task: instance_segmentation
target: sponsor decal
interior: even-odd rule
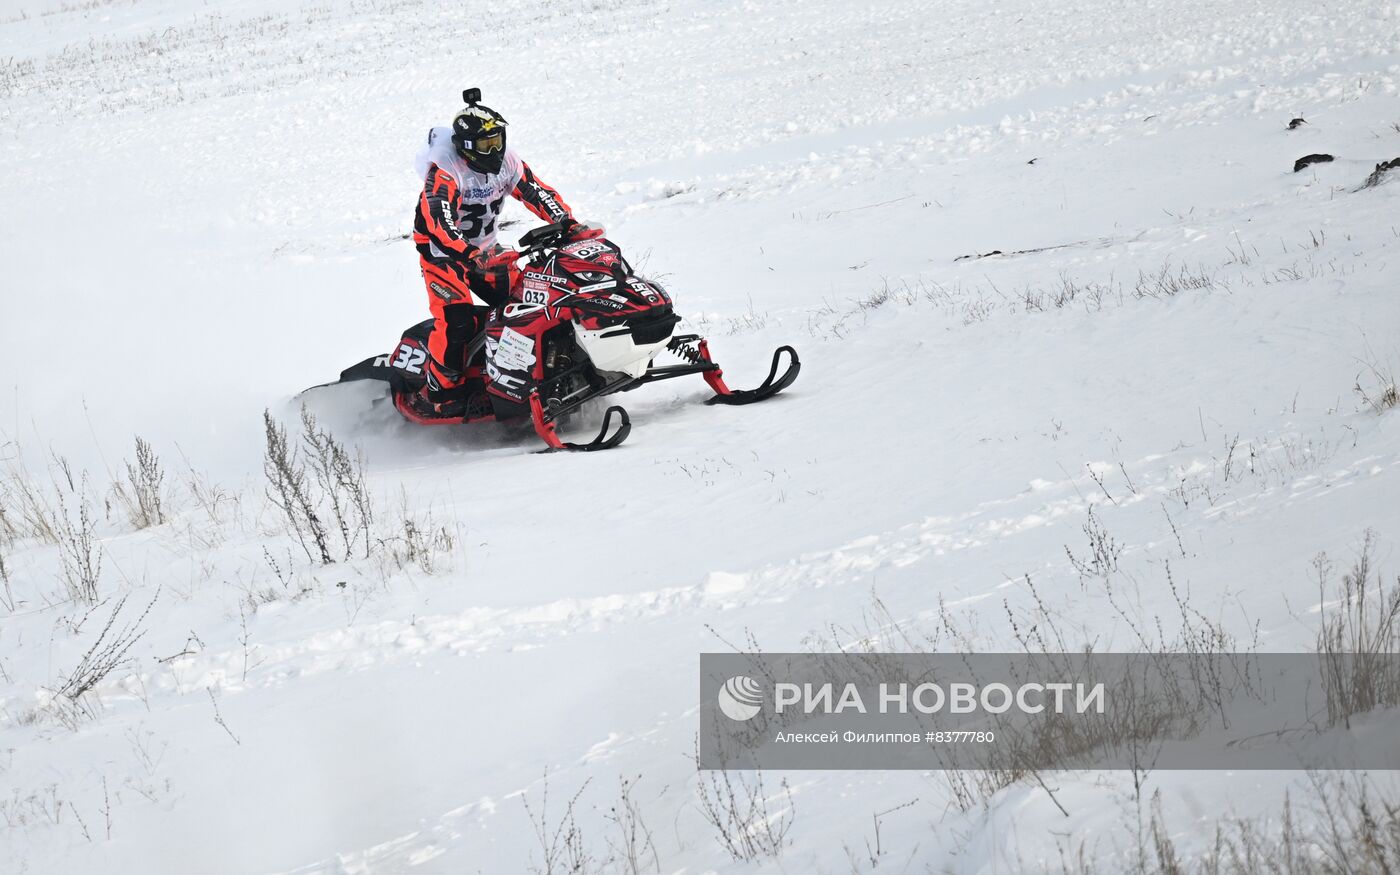
[[[536,360],[534,339],[507,327],[503,329],[492,360],[500,367],[515,371],[530,371]]]
[[[565,211],[561,208],[554,197],[541,186],[537,183],[532,182],[531,185],[540,203],[550,213],[551,217],[557,219],[565,215]]]
[[[457,116],[454,123],[456,127],[464,131],[469,128],[469,118],[475,118],[481,120],[483,130],[492,130],[498,123],[496,118],[480,107],[473,106],[464,109]]]
[[[494,363],[488,360],[486,367],[487,374],[493,384],[494,388],[518,400],[523,400],[521,389],[526,385],[524,380],[502,373]]]
[[[436,296],[445,301],[453,301],[461,298],[461,295],[435,281],[430,281],[429,285],[430,289]]]
[[[443,224],[447,228],[454,233],[460,234],[457,227],[455,219],[448,203],[445,200],[440,202],[440,211]]]

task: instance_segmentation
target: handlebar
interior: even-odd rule
[[[556,248],[563,244],[601,237],[604,233],[601,228],[592,228],[573,221],[562,221],[532,229],[520,237],[518,242],[519,250],[507,250],[492,256],[486,262],[487,267],[500,267],[514,264],[521,260],[527,260],[549,248]]]
[[[532,229],[519,238],[518,245],[522,252],[538,250],[557,245],[565,240],[568,232],[574,223],[562,221]]]

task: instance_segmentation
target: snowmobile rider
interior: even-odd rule
[[[515,198],[542,220],[588,228],[574,220],[571,210],[556,191],[538,179],[524,161],[507,145],[506,120],[494,110],[480,104],[480,89],[463,91],[465,106],[454,118],[450,127],[433,127],[414,164],[426,181],[416,209],[413,234],[433,318],[424,396],[438,415],[457,416],[465,413],[467,386],[464,376],[468,343],[484,328],[489,310],[505,302],[520,273],[513,263],[493,265],[490,258],[504,251],[496,242],[496,223],[507,194]]]

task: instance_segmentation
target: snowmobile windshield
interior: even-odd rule
[[[475,151],[482,154],[489,154],[499,152],[504,148],[504,137],[502,133],[498,132],[497,133],[481,136],[474,140],[472,144]]]

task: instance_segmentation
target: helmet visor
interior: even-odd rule
[[[500,131],[491,134],[480,136],[471,142],[473,151],[482,154],[490,154],[502,151],[504,147],[504,134]]]

